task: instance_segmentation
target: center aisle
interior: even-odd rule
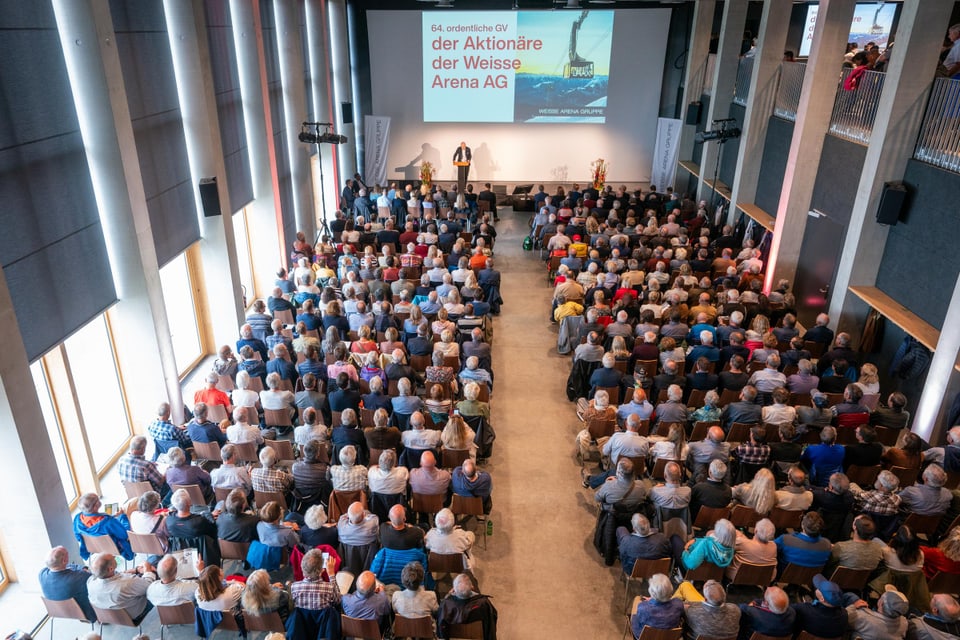
[[[493,367],[496,374],[491,416],[498,435],[493,456],[487,467],[494,479],[493,536],[488,539],[488,551],[479,551],[478,570],[482,591],[491,595],[499,613],[498,636],[507,639],[552,637],[558,639],[619,638],[625,621],[619,609],[623,595],[618,566],[607,569],[591,544],[596,515],[592,492],[582,489],[572,443],[581,426],[564,391],[571,360],[556,353],[556,326],[548,322],[552,289],[547,285],[545,267],[537,252],[523,252],[521,247],[529,214],[502,209],[495,252],[497,270],[501,272],[504,307],[494,322]]]

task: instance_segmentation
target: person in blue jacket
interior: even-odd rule
[[[709,532],[706,536],[692,540],[679,556],[680,564],[687,570],[695,569],[704,562],[710,562],[719,567],[727,567],[734,557],[734,549],[736,538],[736,529],[728,519],[720,519],[715,523],[713,531]],[[681,541],[680,537],[675,535],[673,541],[675,548]]]
[[[79,545],[80,555],[83,560],[88,560],[92,553],[87,549],[82,533],[91,536],[109,536],[115,544],[121,556],[128,560],[134,560],[134,553],[131,548],[128,537],[128,524],[126,520],[126,516],[122,514],[116,517],[100,512],[101,502],[96,493],[86,493],[79,500],[80,513],[74,518],[74,533]]]

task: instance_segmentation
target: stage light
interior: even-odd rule
[[[735,139],[741,137],[741,129],[733,127],[735,128],[727,128],[711,131],[707,131],[697,134],[697,140],[700,142],[707,142],[716,140],[725,141],[731,139]]]
[[[347,137],[342,135],[336,134],[328,130],[320,131],[320,126],[330,126],[329,123],[303,123],[298,138],[302,143],[311,144],[343,144],[348,141]]]

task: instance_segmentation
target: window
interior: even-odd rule
[[[64,342],[69,367],[80,411],[97,473],[101,474],[113,461],[119,451],[127,444],[131,431],[126,404],[119,377],[111,339],[105,314],[86,325]]]
[[[257,297],[253,277],[253,269],[247,223],[247,209],[243,208],[233,215],[233,228],[238,260],[238,266],[241,285],[244,289],[245,306],[252,303]]]
[[[9,580],[5,568],[2,556],[0,556],[0,593],[9,585]]]
[[[174,355],[179,375],[183,376],[201,359],[203,355],[186,252],[183,252],[159,270],[169,329],[173,343]]]
[[[31,372],[47,430],[63,487],[68,502],[72,503],[78,496],[76,482],[72,465],[68,455],[61,423],[54,402],[45,368],[41,361],[37,361],[30,366]]]

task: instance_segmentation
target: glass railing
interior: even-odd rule
[[[885,77],[885,73],[874,71],[864,71],[855,88],[848,89],[847,80],[854,69],[844,67],[838,87],[828,132],[838,137],[862,144],[868,144],[872,133],[874,121],[882,92]]]
[[[742,106],[746,106],[749,93],[754,61],[753,57],[741,58],[739,61],[734,92],[733,102]]]
[[[785,120],[795,121],[801,94],[806,67],[806,63],[794,62],[785,62],[781,64],[778,90],[774,110],[774,115]]]
[[[960,81],[947,78],[937,78],[933,84],[914,154],[915,159],[955,172],[960,173]]]

